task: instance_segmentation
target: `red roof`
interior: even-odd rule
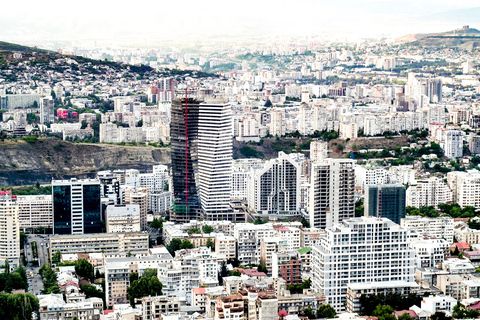
[[[475,310],[480,310],[480,301],[472,305],[468,306],[468,308]]]
[[[453,244],[459,249],[469,249],[470,247],[468,243],[464,242],[458,242]]]
[[[206,293],[206,289],[204,288],[193,288],[194,293],[197,294],[204,294]]]
[[[250,276],[262,276],[266,277],[267,275],[263,272],[259,272],[258,270],[254,269],[244,269],[240,272],[243,274]]]
[[[413,318],[417,318],[417,315],[415,311],[411,310],[402,310],[398,311],[394,311],[395,315],[398,317],[406,313],[410,315],[409,316]]]

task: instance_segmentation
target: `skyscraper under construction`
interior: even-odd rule
[[[171,111],[171,145],[174,203],[172,221],[187,222],[192,219],[203,218],[207,220],[223,220],[240,221],[244,219],[244,214],[233,210],[230,205],[232,158],[232,127],[231,108],[223,98],[207,98],[203,101],[181,98],[183,99],[173,101]]]
[[[178,222],[184,223],[200,217],[200,204],[197,184],[195,176],[198,174],[198,131],[199,101],[192,98],[183,98],[172,101],[170,130],[171,140],[171,153],[172,175],[174,203],[171,219]]]

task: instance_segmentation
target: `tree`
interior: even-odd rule
[[[86,259],[78,259],[75,265],[75,271],[78,276],[92,280],[93,278],[94,280],[94,269],[93,265],[89,263]]]
[[[211,249],[211,251],[215,251],[215,244],[212,240],[211,238],[208,238],[206,245],[207,247]]]
[[[31,320],[33,312],[38,311],[39,306],[39,302],[36,297],[29,293],[8,294],[4,293],[0,293],[0,319],[10,319],[27,320]]]
[[[433,315],[430,316],[430,320],[451,320],[454,318],[450,317],[447,317],[445,313],[440,311],[436,311]]]
[[[265,107],[267,108],[272,106],[272,102],[269,100],[267,100],[264,106]]]
[[[323,304],[317,309],[317,313],[316,314],[317,318],[325,318],[330,319],[328,318],[333,318],[336,316],[336,312],[334,308],[329,304]]]
[[[138,273],[133,272],[131,273],[130,274],[130,283],[132,283],[137,280],[139,279]]]
[[[392,307],[388,305],[377,305],[375,309],[372,314],[372,316],[378,317],[379,320],[396,320],[395,316],[393,315],[393,311],[394,311]]]
[[[175,255],[175,251],[176,251],[180,250],[180,246],[182,243],[182,241],[181,240],[177,238],[173,238],[170,242],[166,247],[167,249],[173,257]]]
[[[213,227],[212,227],[208,225],[204,225],[202,229],[203,233],[208,234],[212,233],[214,231]]]
[[[180,246],[180,250],[185,249],[190,249],[194,248],[194,246],[188,239],[184,239],[181,243]]]
[[[151,296],[162,295],[162,288],[163,286],[156,276],[150,277],[142,277],[138,280],[134,281],[127,290],[128,298],[133,308],[136,298],[141,298],[147,296]]]
[[[268,271],[267,267],[263,264],[262,263],[258,265],[257,270],[257,271],[261,272],[268,273]]]
[[[306,217],[302,217],[300,221],[302,223],[303,227],[308,228],[310,228],[310,223],[309,221],[304,218]]]
[[[146,268],[148,269],[145,269],[143,275],[142,273],[142,277],[147,277],[149,278],[153,276],[157,276],[157,269],[150,268]]]
[[[315,317],[315,313],[313,309],[309,306],[305,308],[304,308],[302,312],[302,314],[310,319],[314,319]]]
[[[195,227],[190,229],[186,232],[190,235],[191,234],[201,234],[201,231],[197,228]]]
[[[413,318],[406,312],[404,313],[400,316],[399,315],[398,320],[413,320]]]
[[[59,263],[61,258],[61,254],[60,249],[59,251],[58,249],[52,257],[52,263],[55,264]]]
[[[163,228],[163,222],[165,222],[166,221],[162,219],[158,219],[154,218],[152,222],[150,223],[150,227],[156,229],[158,229],[160,233],[161,232]]]
[[[241,276],[241,272],[237,270],[233,270],[235,271],[229,271],[229,276]]]
[[[225,261],[223,261],[221,265],[220,271],[218,275],[218,279],[220,284],[223,284],[223,278],[229,276],[229,274]]]

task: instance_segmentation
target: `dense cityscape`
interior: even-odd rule
[[[192,45],[138,46],[103,45],[92,42],[45,41],[37,47],[0,41],[0,319],[77,320],[283,320],[329,319],[354,320],[431,320],[474,319],[480,316],[480,31],[474,26],[464,25],[455,29],[390,38],[366,38],[355,41],[340,41],[314,36],[199,42]]]

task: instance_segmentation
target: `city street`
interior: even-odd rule
[[[27,260],[30,261],[34,260],[34,254],[32,250],[32,242],[36,242],[37,246],[38,258],[39,266],[33,266],[29,263],[27,264],[28,282],[28,292],[29,292],[35,295],[39,294],[43,287],[42,277],[38,273],[39,268],[46,262],[48,261],[49,256],[48,243],[48,239],[49,235],[28,235],[28,241],[25,248],[25,251],[27,255]],[[34,274],[34,278],[31,278],[30,275],[31,270]]]

